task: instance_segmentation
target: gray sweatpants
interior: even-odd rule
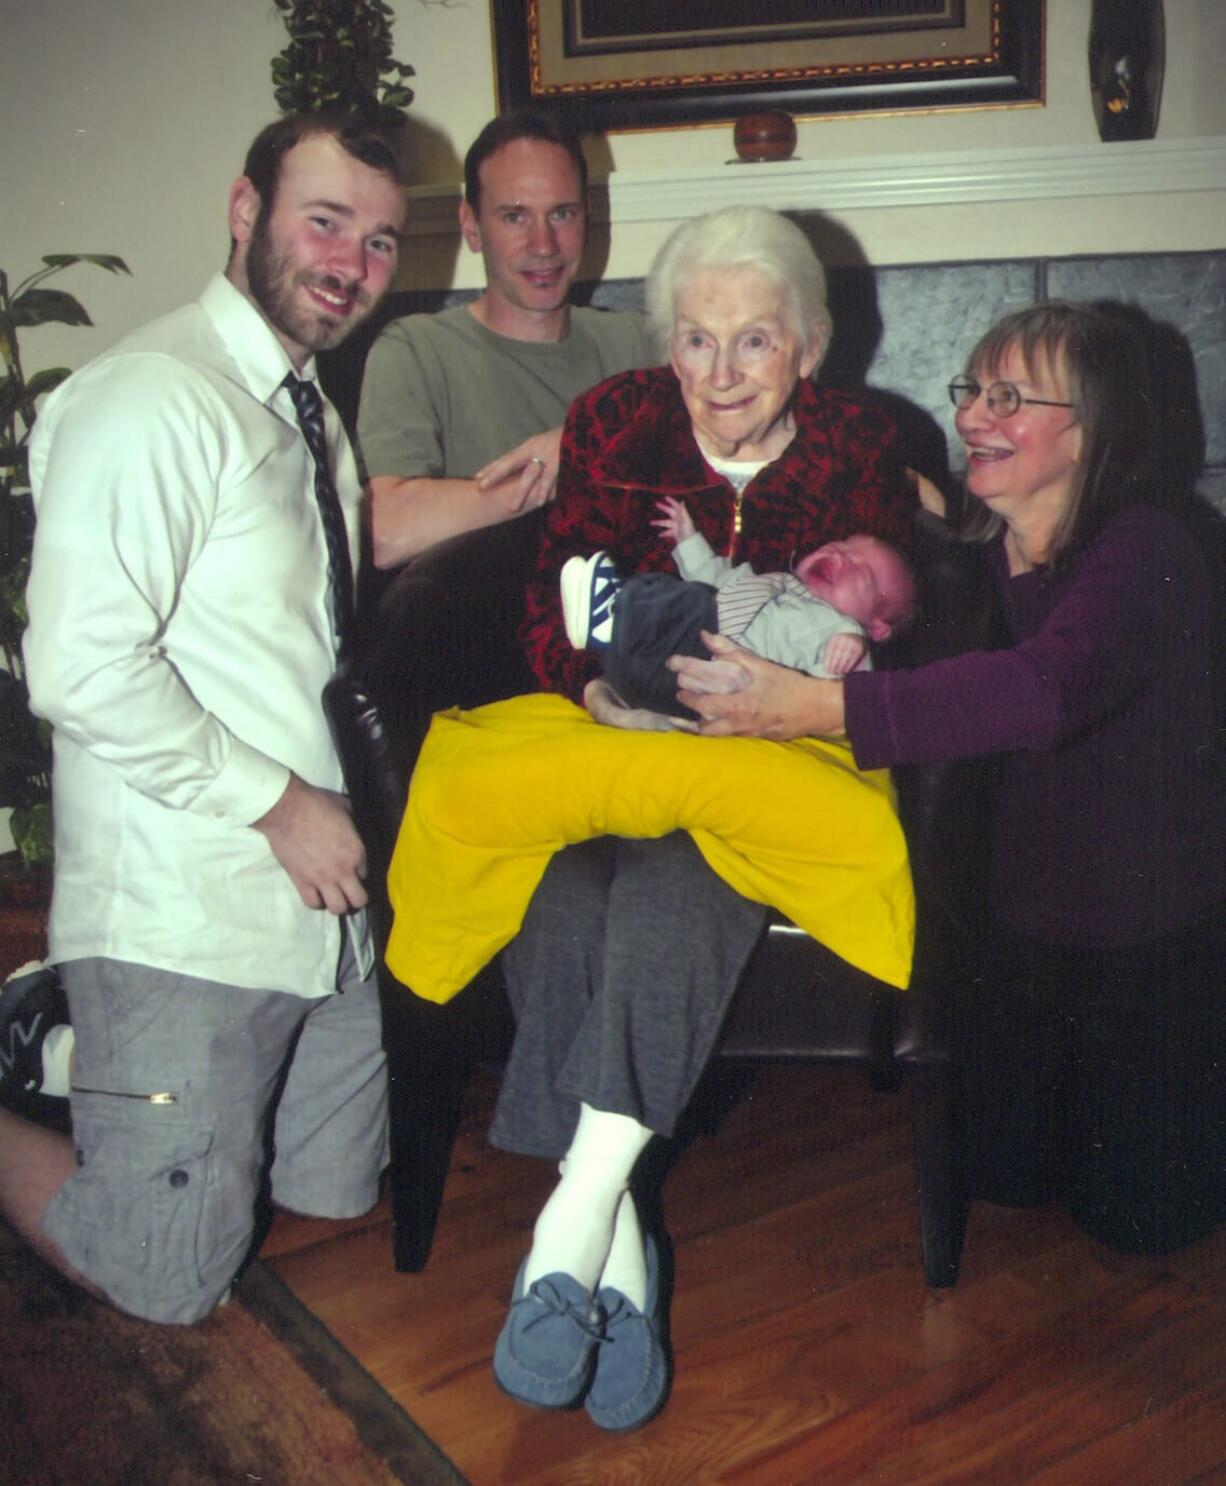
[[[561,1157],[570,1145],[581,1101],[596,1109],[627,1115],[657,1133],[670,1135],[709,1058],[742,971],[762,931],[766,910],[735,892],[707,866],[687,832],[679,832],[655,841],[607,837],[567,848],[553,858],[532,901],[519,935],[503,953],[503,966],[517,1027],[490,1134],[493,1144],[517,1153]]]

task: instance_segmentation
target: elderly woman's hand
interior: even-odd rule
[[[780,741],[806,736],[841,736],[844,728],[843,683],[817,679],[796,670],[769,662],[741,649],[724,637],[703,632],[702,638],[714,657],[710,662],[675,654],[667,663],[678,676],[678,700],[703,717],[698,730],[701,734],[754,736]]]
[[[527,512],[553,500],[556,494],[562,430],[558,427],[529,437],[515,448],[486,465],[475,474],[477,488],[483,494],[493,492],[504,501],[508,510],[514,513]]]

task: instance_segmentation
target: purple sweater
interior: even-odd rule
[[[1186,924],[1204,909],[1223,902],[1226,817],[1221,769],[1210,766],[1215,717],[1209,576],[1202,556],[1182,523],[1156,510],[1137,507],[1119,514],[1056,583],[1033,572],[1009,578],[1002,544],[988,552],[1014,644],[1011,649],[973,652],[911,671],[852,673],[845,682],[847,732],[861,768],[1005,753],[1003,786],[992,829],[988,903],[999,922],[1034,939],[1067,946],[1139,943]]]

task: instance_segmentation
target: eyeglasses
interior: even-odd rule
[[[1006,419],[1017,413],[1023,404],[1032,404],[1070,408],[1075,407],[1074,403],[1028,397],[1024,397],[1013,383],[999,380],[988,387],[985,394],[989,412],[998,419]],[[977,381],[969,376],[953,379],[947,386],[951,401],[959,410],[965,410],[975,402],[983,390]]]

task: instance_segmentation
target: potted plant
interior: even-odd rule
[[[284,113],[340,110],[356,114],[368,124],[387,129],[399,128],[405,121],[404,109],[412,101],[413,93],[403,80],[414,75],[413,68],[396,60],[392,54],[392,9],[380,0],[275,0],[291,38],[288,46],[271,63],[275,100]]]
[[[30,714],[21,643],[27,620],[25,592],[33,540],[34,516],[28,473],[28,440],[37,415],[37,402],[70,374],[65,367],[47,369],[25,376],[17,332],[48,322],[80,327],[93,324],[83,306],[63,290],[44,287],[45,281],[74,265],[86,262],[113,273],[130,271],[120,257],[98,254],[62,254],[43,257],[43,267],[10,289],[7,274],[0,269],[0,469],[0,648],[5,669],[0,674],[0,807],[12,808],[10,830],[26,871],[46,871],[52,858],[50,728]]]

